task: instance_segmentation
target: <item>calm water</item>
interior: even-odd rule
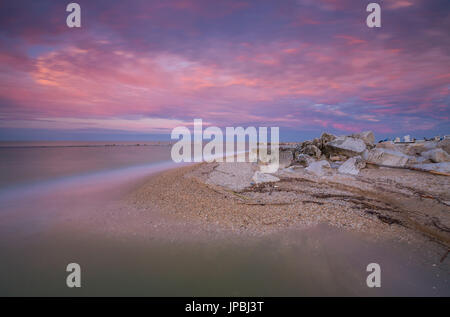
[[[83,226],[72,226],[69,231],[60,222],[82,213],[94,216],[98,213],[120,210],[128,212],[123,199],[150,174],[175,166],[170,161],[170,146],[161,145],[133,146],[132,142],[108,147],[98,143],[80,144],[34,143],[22,144],[1,144],[0,151],[0,295],[130,295],[173,296],[244,296],[369,295],[450,295],[448,260],[443,263],[431,262],[427,253],[399,243],[377,243],[368,241],[361,235],[344,232],[323,225],[306,230],[291,230],[269,237],[257,239],[238,238],[185,240],[177,234],[177,239],[156,239],[120,238],[103,235],[101,231],[84,230]],[[82,289],[68,289],[65,284],[65,266],[73,261],[82,266]],[[382,288],[369,290],[366,285],[366,265],[372,262],[380,263],[382,270]]]
[[[0,190],[22,184],[28,184],[70,176],[135,166],[170,160],[170,148],[167,144],[161,145],[156,142],[141,143],[131,142],[55,142],[21,142],[17,143],[5,142],[0,142]]]

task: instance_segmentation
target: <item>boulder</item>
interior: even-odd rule
[[[408,155],[412,156],[419,155],[423,152],[428,150],[424,143],[412,143],[414,144],[409,144],[402,147],[399,147],[399,150]]]
[[[339,167],[338,172],[343,174],[358,175],[361,169],[365,167],[365,161],[360,157],[362,156],[357,156],[350,158],[346,161]]]
[[[378,148],[387,149],[398,150],[396,145],[391,141],[386,141],[384,142],[383,142],[376,144],[376,148]]]
[[[257,184],[272,182],[277,182],[281,180],[278,177],[268,174],[257,171],[258,172],[255,172],[252,178],[253,182]]]
[[[316,161],[315,159],[310,156],[306,154],[299,154],[296,159],[296,162],[306,167],[310,165],[312,163]]]
[[[437,148],[424,152],[422,152],[421,155],[423,158],[428,159],[435,163],[449,162],[450,160],[450,155],[445,151],[441,148]]]
[[[336,136],[333,135],[325,132],[323,133],[322,134],[320,138],[322,142],[323,146],[324,145],[336,139]]]
[[[300,154],[304,154],[308,155],[317,159],[320,158],[321,154],[322,154],[320,149],[315,145],[311,144],[309,144],[305,146],[300,150]]]
[[[309,165],[306,169],[308,172],[313,174],[317,176],[321,176],[325,174],[326,171],[323,169],[327,168],[331,168],[331,167],[328,161],[324,160],[319,161],[315,162],[314,162]]]
[[[436,148],[437,148],[439,143],[435,141],[427,141],[423,143],[425,148],[425,150],[430,150]]]
[[[355,138],[363,140],[366,145],[371,147],[372,146],[373,146],[375,142],[375,138],[373,132],[371,131],[364,131],[364,132],[357,134],[353,134],[352,137]]]
[[[302,154],[302,150],[308,145],[311,145],[312,144],[311,141],[303,141],[305,142],[301,142],[296,145],[295,154],[296,157],[298,154]]]
[[[234,191],[240,191],[250,186],[251,186],[252,177],[256,168],[253,163],[229,162],[230,163],[224,162],[218,164],[218,166],[208,175],[207,183],[220,186],[225,187]]]
[[[366,150],[366,145],[363,140],[351,137],[347,137],[343,136],[344,137],[338,137],[334,140],[326,144],[325,149],[326,153],[330,156],[335,155],[343,155],[349,157],[360,155],[362,153]]]
[[[303,148],[308,145],[311,145],[312,143],[312,141],[308,140],[298,143],[296,147],[297,151],[299,151]]]
[[[445,139],[438,142],[437,147],[440,148],[441,148],[449,154],[450,154],[450,139]]]
[[[393,150],[380,148],[376,148],[369,151],[365,157],[367,162],[372,164],[388,166],[397,167],[401,167],[405,166],[407,162],[410,157],[401,152]]]
[[[312,142],[312,144],[316,146],[316,147],[320,149],[322,146],[322,140],[319,138],[314,138]]]

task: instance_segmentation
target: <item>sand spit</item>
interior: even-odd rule
[[[413,171],[382,168],[378,169],[365,169],[359,176],[340,175],[331,168],[324,176],[318,177],[309,173],[303,168],[295,168],[278,171],[277,176],[281,181],[268,183],[254,184],[240,190],[234,190],[224,186],[217,185],[219,172],[228,180],[233,171],[255,170],[256,166],[250,163],[206,163],[165,172],[153,177],[142,187],[133,194],[132,202],[140,208],[145,208],[150,205],[155,206],[169,215],[187,221],[198,222],[239,233],[254,235],[262,235],[281,231],[291,227],[308,227],[323,223],[353,231],[363,232],[374,238],[392,238],[409,242],[434,241],[446,250],[449,246],[450,207],[443,202],[449,199],[446,189],[449,185],[448,177]]]

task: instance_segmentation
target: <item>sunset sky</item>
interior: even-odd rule
[[[67,28],[65,8],[70,1],[44,0],[1,0],[0,7],[0,140],[55,139],[111,140],[116,139],[145,139],[151,135],[168,134],[174,126],[191,126],[194,118],[201,118],[205,124],[217,126],[280,126],[282,140],[319,136],[323,131],[344,134],[373,129],[377,138],[408,134],[417,137],[450,134],[450,6],[448,0],[278,0],[239,1],[229,0],[134,0],[126,1],[102,0],[78,1],[82,10],[82,28]],[[376,1],[382,6],[382,28],[366,27],[366,5]]]

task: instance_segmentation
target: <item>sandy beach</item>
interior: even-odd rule
[[[197,165],[166,171],[151,178],[130,197],[130,202],[140,209],[144,209],[151,205],[164,212],[168,217],[202,225],[222,233],[226,232],[239,235],[259,236],[282,232],[294,228],[308,228],[324,223],[347,231],[360,232],[371,239],[404,241],[425,250],[432,250],[445,261],[450,239],[448,229],[450,207],[442,202],[449,200],[447,189],[449,185],[448,177],[419,172],[393,169],[367,169],[357,178],[349,176],[333,176],[319,178],[298,169],[291,172],[281,171],[277,174],[280,178],[281,182],[253,185],[243,190],[235,191],[212,183],[211,179],[220,163],[204,164]],[[241,172],[247,168],[254,169],[250,163],[233,163],[229,169]]]

